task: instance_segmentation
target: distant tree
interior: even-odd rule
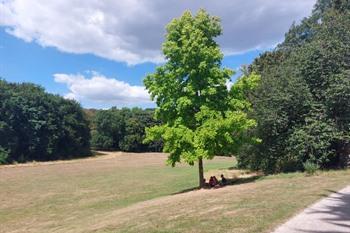
[[[144,110],[139,108],[135,108],[131,109],[127,108],[118,109],[114,107],[108,110],[97,110],[93,119],[92,138],[92,146],[97,149],[108,150],[119,150],[131,152],[138,152],[157,151],[161,150],[162,143],[159,142],[144,144],[143,141],[145,137],[145,127],[151,127],[159,123],[153,119],[153,115],[154,111],[151,109]]]
[[[119,145],[121,150],[126,151],[134,152],[157,151],[161,150],[152,142],[145,144],[143,142],[145,135],[145,128],[153,126],[158,123],[153,119],[154,110],[143,110],[139,108],[132,108],[131,111],[131,116],[125,119],[125,134]]]
[[[94,124],[96,128],[92,135],[92,145],[98,149],[111,150],[119,150],[119,143],[122,139],[124,135],[124,131],[125,125],[124,119],[120,112],[117,108],[112,108],[108,110],[101,110],[96,113],[94,121]]]
[[[91,108],[89,109],[83,109],[84,112],[86,116],[86,118],[89,122],[89,126],[91,130],[96,130],[96,127],[94,119],[95,119],[96,113],[99,111],[96,109]]]
[[[164,152],[169,152],[168,163],[174,166],[178,162],[184,161],[193,166],[198,161],[199,177],[199,186],[203,188],[203,159],[211,159],[216,155],[230,155],[239,149],[245,135],[245,131],[255,125],[255,121],[248,119],[242,108],[247,107],[241,100],[239,88],[230,95],[225,84],[233,74],[232,70],[221,68],[221,61],[223,57],[219,47],[214,38],[220,35],[222,31],[219,19],[209,15],[202,9],[193,17],[190,12],[186,12],[179,18],[172,21],[167,27],[166,41],[163,45],[163,52],[167,61],[163,66],[158,67],[155,73],[147,76],[143,82],[158,106],[154,116],[164,124],[146,129],[147,136],[145,142],[162,139],[164,143]]]

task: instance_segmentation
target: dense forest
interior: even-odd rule
[[[149,143],[143,143],[145,136],[145,128],[156,125],[160,123],[153,118],[154,113],[153,109],[127,108],[118,109],[114,107],[108,110],[87,109],[85,111],[89,117],[92,137],[91,144],[94,149],[105,150],[118,150],[130,152],[137,152],[160,151],[162,150],[162,142],[158,141]]]
[[[261,82],[258,88],[247,95],[251,102],[253,107],[250,114],[257,122],[257,128],[250,133],[260,138],[263,141],[259,144],[245,146],[238,155],[239,166],[270,173],[288,171],[302,170],[305,163],[312,163],[322,168],[345,166],[350,152],[350,2],[346,0],[319,0],[315,6],[311,16],[305,19],[298,25],[292,25],[283,42],[273,51],[264,53],[251,64],[248,72],[255,72],[261,75]]]
[[[90,155],[90,132],[88,122],[80,106],[77,102],[65,99],[59,96],[46,93],[42,87],[27,83],[20,84],[10,83],[0,79],[0,163],[22,162],[35,160],[40,161],[63,159]]]

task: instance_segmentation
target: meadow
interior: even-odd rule
[[[318,199],[348,184],[349,170],[321,172],[314,176],[306,176],[302,173],[284,174],[273,176],[258,177],[235,169],[235,159],[226,157],[217,157],[211,161],[205,161],[205,173],[206,177],[223,173],[229,178],[240,177],[235,184],[223,188],[206,190],[196,190],[198,176],[196,167],[181,165],[174,168],[165,165],[166,155],[161,153],[140,153],[104,152],[97,157],[67,161],[47,162],[0,166],[0,232],[196,232],[268,232],[291,216]]]

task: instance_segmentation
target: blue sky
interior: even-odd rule
[[[43,86],[48,92],[65,96],[69,91],[67,85],[55,82],[53,75],[57,73],[72,74],[82,74],[88,76],[92,76],[91,71],[95,71],[108,77],[124,81],[132,85],[143,85],[142,81],[146,74],[151,73],[155,70],[156,64],[150,62],[131,66],[128,65],[124,62],[118,62],[108,59],[101,58],[91,54],[74,54],[62,52],[52,47],[43,47],[34,42],[27,42],[12,36],[5,32],[4,28],[0,29],[0,77],[11,82],[31,82]],[[120,105],[107,102],[105,103],[90,101],[86,99],[80,102],[84,107],[91,108],[107,108],[114,105]],[[138,106],[142,107],[153,106],[152,104],[138,103],[131,103],[124,106]]]
[[[106,0],[102,3],[96,0],[86,1],[72,1],[64,0],[54,3],[50,1],[36,0],[21,1],[17,0],[5,0],[0,2],[0,77],[11,82],[31,82],[42,86],[49,92],[78,100],[85,108],[104,108],[129,106],[150,107],[154,106],[144,89],[142,81],[146,74],[152,73],[162,60],[160,49],[165,33],[164,27],[172,18],[180,16],[185,9],[195,12],[202,7],[221,18],[224,32],[218,41],[225,55],[223,66],[236,69],[245,64],[249,64],[262,52],[272,48],[283,39],[283,36],[293,21],[297,21],[310,14],[314,0],[302,0],[288,1],[270,0],[232,1],[224,0],[216,4],[211,1],[171,1],[167,4],[159,0],[139,1],[141,0],[117,1]],[[169,8],[169,4],[175,7]]]

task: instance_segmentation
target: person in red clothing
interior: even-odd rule
[[[214,180],[212,175],[209,180],[209,185],[210,187],[214,187]]]
[[[210,187],[214,187],[219,184],[219,183],[216,177],[215,176],[211,176],[209,181],[209,185]]]
[[[218,180],[217,180],[216,176],[213,176],[214,182],[215,185],[213,186],[215,186],[219,184]]]

